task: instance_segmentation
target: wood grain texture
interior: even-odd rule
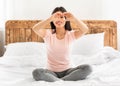
[[[5,34],[6,40],[5,38],[6,42],[6,45],[10,43],[21,42],[43,42],[43,39],[41,38],[37,35],[36,35],[32,29],[33,26],[37,23],[41,21],[42,20],[8,20],[6,23],[5,28],[7,29],[5,30],[6,36]],[[99,33],[104,32],[105,32],[104,43],[105,46],[110,46],[114,48],[115,49],[117,49],[117,25],[115,21],[111,20],[83,20],[84,24],[85,22],[89,28],[89,30],[87,34]],[[71,25],[73,29],[76,28],[78,28],[76,24],[71,22]],[[50,28],[50,25],[46,25],[46,29]]]

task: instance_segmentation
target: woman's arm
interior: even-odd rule
[[[66,17],[68,22],[69,21],[73,21],[78,27],[75,31],[74,33],[76,38],[77,39],[86,33],[87,33],[88,29],[87,25],[80,20],[79,20],[72,15],[71,13],[65,12],[64,14]]]
[[[80,20],[77,20],[75,17],[74,20],[75,24],[76,23],[79,28],[75,31],[75,37],[78,38],[82,36],[83,35],[88,32],[88,29],[87,25]]]
[[[38,35],[43,38],[45,36],[46,30],[47,29],[44,29],[46,25],[50,23],[51,19],[49,18],[43,21],[39,22],[32,27],[34,28],[32,28],[34,32]]]
[[[59,18],[60,12],[57,12],[52,15],[52,16],[45,20],[37,23],[38,24],[34,25],[32,29],[33,29],[33,31],[41,37],[43,38],[44,37],[46,33],[46,29],[44,29],[46,25],[47,25],[52,21],[54,21],[58,16]]]

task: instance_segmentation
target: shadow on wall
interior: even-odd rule
[[[4,31],[0,30],[0,55],[1,57],[4,53]]]

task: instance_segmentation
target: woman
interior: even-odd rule
[[[77,39],[81,37],[83,35],[88,31],[88,27],[81,21],[76,19],[71,13],[67,12],[65,8],[63,7],[57,7],[53,10],[52,14],[53,15],[44,21],[40,22],[34,26],[33,27],[34,32],[44,39],[45,42],[47,46],[47,58],[48,56],[47,63],[47,69],[41,69],[43,68],[37,69],[36,68],[33,72],[33,78],[37,81],[42,80],[51,82],[61,80],[66,80],[73,81],[85,79],[91,72],[91,69],[89,65],[81,65],[75,68],[73,68],[70,66],[70,62],[69,55],[70,50],[69,48],[72,42]],[[70,24],[71,21],[77,24],[79,28],[76,30],[72,30]],[[44,29],[47,24],[51,23],[51,29]]]

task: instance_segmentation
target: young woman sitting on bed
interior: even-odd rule
[[[34,26],[33,27],[34,32],[44,39],[45,42],[47,46],[47,69],[41,69],[43,68],[35,69],[33,72],[33,78],[37,81],[42,80],[51,82],[60,80],[71,81],[82,80],[86,78],[91,72],[92,71],[90,66],[88,65],[81,65],[74,68],[73,69],[70,65],[69,53],[70,55],[70,48],[69,50],[71,43],[75,40],[79,38],[83,35],[88,31],[88,27],[81,21],[76,19],[71,13],[67,12],[65,8],[63,7],[57,7],[53,10],[52,14],[53,15],[44,21],[38,23]],[[70,21],[72,21],[78,25],[79,29],[75,30],[72,30],[70,25]],[[51,29],[44,29],[47,24],[51,23]]]

